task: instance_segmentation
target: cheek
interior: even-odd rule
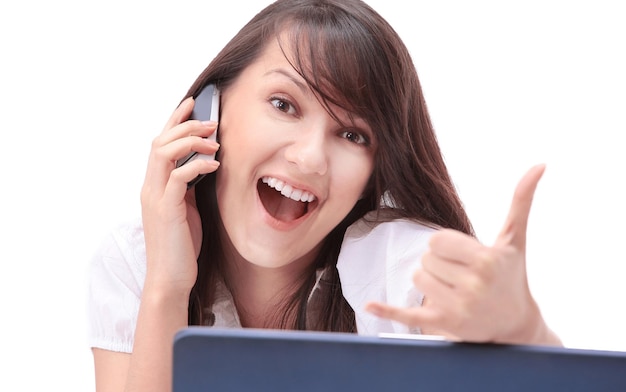
[[[222,108],[219,127],[218,131],[221,148],[220,149],[228,152],[228,154],[237,154],[239,146],[246,144],[253,132],[255,123],[251,118],[255,118],[256,114],[252,113],[253,107],[237,93],[231,90],[227,93],[223,93]],[[251,108],[242,112],[236,109],[242,107]]]
[[[333,187],[339,190],[338,194],[352,201],[356,201],[362,194],[372,173],[374,164],[373,157],[368,154],[357,154],[353,155],[344,155],[337,159],[333,166],[335,175],[333,179]]]
[[[243,159],[248,157],[253,153],[258,151],[260,146],[264,146],[262,134],[259,130],[258,124],[246,121],[245,118],[239,118],[232,121],[225,122],[220,124],[219,134],[221,163],[227,165],[230,163],[241,164]]]
[[[253,102],[252,103],[246,102],[240,103],[235,101],[234,104],[248,109],[241,111],[232,111],[230,110],[223,112],[220,124],[220,144],[230,152],[247,151],[253,151],[275,139],[275,137],[280,135],[280,126],[271,120],[267,115],[260,104]]]

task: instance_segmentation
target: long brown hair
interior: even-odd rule
[[[378,144],[374,168],[366,192],[340,224],[330,232],[324,240],[316,262],[278,312],[283,317],[271,327],[350,332],[355,332],[354,313],[343,297],[338,274],[335,267],[345,231],[350,224],[363,217],[366,212],[385,208],[394,217],[412,219],[432,226],[452,228],[474,236],[473,229],[449,175],[428,113],[415,67],[407,49],[393,28],[376,12],[360,0],[278,0],[257,14],[220,52],[192,85],[186,96],[196,96],[206,84],[215,84],[222,90],[226,89],[245,68],[258,58],[270,40],[282,38],[281,45],[291,49],[289,59],[329,111],[332,105],[336,105],[364,119],[374,132]],[[215,288],[220,278],[220,263],[223,257],[217,226],[221,224],[215,194],[215,173],[196,185],[196,196],[202,220],[203,242],[198,262],[199,268],[198,279],[190,297],[189,324],[211,324],[210,308],[215,299]],[[307,318],[307,299],[320,269],[326,270],[321,280],[315,319]]]

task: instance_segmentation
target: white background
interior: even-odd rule
[[[104,234],[116,223],[139,215],[139,196],[149,145],[196,76],[224,44],[267,1],[105,1],[37,0],[29,2],[3,2],[0,6],[0,155],[2,192],[0,198],[0,296],[3,375],[0,379],[0,390],[48,390],[93,391],[92,357],[85,339],[85,275],[89,259]],[[625,209],[623,136],[626,129],[626,16],[619,1],[516,1],[416,1],[409,11],[404,1],[370,0],[370,4],[391,22],[409,46],[421,78],[427,101],[450,170],[482,241],[491,242],[503,223],[515,183],[532,164],[547,163],[547,170],[537,190],[529,227],[528,266],[531,287],[548,321],[570,347],[626,350],[624,229]]]

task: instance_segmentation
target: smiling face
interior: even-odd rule
[[[333,228],[339,224],[355,205],[365,188],[373,169],[376,145],[372,131],[363,119],[355,118],[339,107],[331,106],[333,112],[340,122],[333,118],[318,100],[304,80],[292,66],[275,40],[269,43],[258,59],[245,69],[235,81],[222,92],[222,109],[219,128],[221,166],[217,173],[217,194],[219,211],[226,233],[232,244],[231,250],[253,264],[273,268],[296,264],[308,265],[315,258],[320,243]]]

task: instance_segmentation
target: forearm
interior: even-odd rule
[[[135,338],[126,387],[126,392],[137,391],[148,391],[153,392],[164,391],[171,391],[172,379],[172,371],[173,339],[176,332],[187,325],[188,315],[188,294],[182,294],[174,296],[163,295],[161,291],[155,290],[145,287],[142,297],[135,334]]]

